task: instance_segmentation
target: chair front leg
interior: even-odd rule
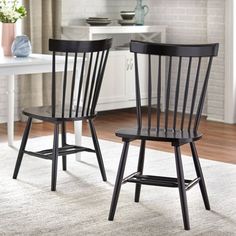
[[[53,145],[52,162],[52,169],[51,186],[51,191],[56,191],[57,174],[58,158],[58,143],[59,129],[59,125],[57,122],[54,127],[54,138]]]
[[[101,152],[97,136],[95,128],[93,124],[93,121],[89,119],[90,120],[88,120],[91,133],[94,146],[98,162],[99,166],[103,181],[107,181],[107,179],[104,165]]]
[[[145,154],[145,148],[146,140],[141,140],[141,144],[140,148],[139,159],[138,163],[137,172],[140,172],[140,175],[144,174],[143,173],[144,160]],[[135,202],[139,202],[140,196],[141,186],[142,185],[137,183],[136,185],[135,192]]]
[[[26,125],[22,139],[21,144],[18,155],[14,171],[13,178],[14,179],[16,179],[18,175],[18,174],[21,164],[23,157],[23,156],[27,142],[31,126],[32,122],[32,118],[30,117],[29,117]]]
[[[64,121],[61,125],[61,134],[62,142],[62,146],[63,148],[66,144],[66,124]],[[62,166],[64,171],[68,170],[67,169],[67,156],[65,155],[66,156],[62,156]]]
[[[193,141],[191,144],[190,142],[191,152],[192,150],[192,155],[196,172],[198,178],[199,177],[200,179],[199,184],[202,196],[206,210],[210,210],[210,205],[207,192],[204,178],[200,163],[196,148],[195,144]]]
[[[119,196],[120,191],[122,183],[123,177],[124,174],[127,157],[129,145],[129,141],[125,141],[123,147],[123,148],[119,165],[118,169],[117,174],[116,180],[113,193],[112,200],[111,204],[110,209],[108,220],[112,221],[114,218],[115,213]]]
[[[188,212],[187,199],[185,185],[184,175],[182,161],[181,155],[180,148],[179,146],[174,146],[175,152],[175,157],[177,174],[178,186],[179,190],[180,200],[182,212],[183,219],[184,225],[185,230],[190,230],[189,216]]]

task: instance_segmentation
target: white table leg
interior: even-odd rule
[[[74,124],[75,141],[75,145],[80,146],[81,146],[82,136],[82,121],[75,121]],[[77,161],[81,161],[81,152],[80,152],[76,154],[76,159]]]
[[[13,146],[14,138],[14,87],[15,77],[14,75],[10,75],[8,79],[8,92],[7,90],[8,98],[8,114],[7,125],[8,143],[9,146]]]

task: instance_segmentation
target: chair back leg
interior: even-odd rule
[[[205,207],[206,210],[210,210],[210,205],[207,192],[204,178],[200,163],[196,148],[195,143],[193,142],[191,142],[190,145],[192,153],[192,155],[196,172],[198,178],[199,177],[200,179],[199,184],[201,192]]]
[[[187,199],[185,185],[184,175],[182,161],[181,155],[180,148],[179,146],[174,146],[175,153],[176,169],[177,174],[178,186],[180,198],[181,207],[182,211],[183,221],[185,230],[190,230],[189,216],[188,212]]]
[[[61,127],[61,134],[62,142],[62,146],[63,148],[66,144],[66,123],[64,122],[62,122]],[[67,169],[67,159],[66,155],[64,156],[62,156],[62,163],[63,171],[66,171]]]
[[[58,143],[59,129],[59,125],[57,122],[54,127],[54,138],[53,145],[52,162],[52,169],[51,186],[51,191],[56,191],[57,172],[58,160]]]
[[[33,118],[29,117],[26,125],[22,139],[21,144],[18,155],[14,171],[13,178],[14,179],[16,179],[18,175],[18,173],[20,168],[24,153],[28,138],[32,122],[32,119]]]
[[[141,144],[140,148],[139,159],[138,163],[137,172],[139,172],[141,176],[143,172],[144,161],[145,153],[145,148],[146,140],[141,140]],[[139,202],[140,196],[141,186],[142,185],[138,183],[136,184],[135,193],[135,202]]]
[[[101,152],[97,136],[95,128],[93,124],[93,121],[90,119],[88,120],[91,133],[94,146],[98,162],[99,166],[103,181],[107,181],[106,173],[105,170],[103,161]]]

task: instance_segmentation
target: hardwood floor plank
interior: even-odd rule
[[[219,161],[236,164],[236,125],[224,124],[224,123],[209,121],[203,118],[199,130],[204,134],[203,139],[197,142],[196,144],[199,156],[203,158]],[[123,110],[117,110],[104,112],[100,112],[94,122],[98,136],[101,139],[113,141],[117,142],[121,142],[121,139],[115,136],[115,131],[120,128],[125,128],[135,126],[135,109],[125,109]],[[53,133],[53,128],[51,124],[47,123],[35,123],[32,127],[30,137],[39,137],[45,135],[49,135]],[[164,151],[173,152],[173,148],[168,143],[156,142],[150,142],[148,142],[146,147]],[[20,140],[25,126],[25,122],[15,122],[15,139]],[[0,124],[0,142],[7,142],[7,129],[6,124]],[[190,155],[191,151],[188,145],[184,145],[181,150],[183,154]],[[90,132],[85,121],[83,124],[83,135],[90,136]],[[68,123],[67,128],[69,132],[74,132],[72,123]],[[133,145],[139,145],[139,141],[134,141]]]

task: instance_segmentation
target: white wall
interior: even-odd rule
[[[167,36],[167,41],[171,43],[195,43],[220,42],[220,52],[219,57],[215,60],[210,84],[207,104],[208,110],[208,118],[211,119],[223,121],[224,119],[224,34],[225,28],[224,24],[225,20],[224,15],[224,0],[143,0],[143,3],[149,5],[150,11],[146,17],[146,23],[163,24],[168,25]],[[113,24],[120,18],[119,15],[120,10],[133,10],[136,4],[136,0],[62,0],[62,25],[84,23],[84,19],[90,16],[107,16],[114,20]],[[6,105],[5,100],[6,82],[0,77],[0,107],[1,111],[0,116],[0,122],[6,121]]]
[[[214,62],[214,64],[209,85],[207,101],[207,109],[208,119],[223,121],[224,119],[224,66],[225,68],[224,59],[225,41],[224,37],[225,33],[225,18],[224,14],[225,10],[225,0],[143,0],[143,3],[148,5],[150,10],[145,19],[146,23],[163,24],[168,25],[167,34],[167,42],[174,43],[195,43],[218,42],[220,43],[219,57]],[[136,2],[135,0],[88,0],[69,0],[71,1],[62,0],[63,4],[63,12],[62,25],[84,23],[84,19],[90,16],[107,16],[114,20],[113,23],[116,23],[117,19],[119,19],[119,10],[125,10],[134,9]]]

